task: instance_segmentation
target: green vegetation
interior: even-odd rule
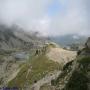
[[[90,49],[86,47],[82,49],[83,50],[81,51],[90,52]]]
[[[78,61],[79,65],[79,69],[73,72],[72,76],[66,86],[66,89],[64,90],[88,90],[87,85],[87,84],[89,80],[87,74],[89,72],[88,68],[89,66],[87,65],[90,65],[90,56],[80,56],[77,61]]]
[[[90,56],[79,56],[79,59],[78,57],[77,61],[79,64],[79,68],[78,66],[79,69],[74,71],[66,86],[65,90],[88,90],[87,85],[89,78],[88,80],[87,74],[90,70],[90,69],[88,69],[89,66],[87,65],[90,65]]]
[[[83,73],[88,73],[86,72],[90,71],[89,64],[90,66],[90,56],[83,56],[85,57],[81,57],[81,59],[78,59],[78,61],[80,65],[81,67],[82,65],[81,71],[82,69]]]
[[[41,55],[41,56],[34,57],[31,61],[30,59],[29,62],[23,65],[22,68],[16,77],[17,78],[15,78],[7,84],[9,85],[7,86],[11,87],[15,86],[19,87],[23,87],[26,83],[27,81],[29,85],[34,83],[34,82],[39,80],[45,76],[47,74],[54,71],[54,70],[58,70],[60,67],[60,65],[58,63],[48,59],[45,55]],[[27,74],[29,69],[31,69],[31,70],[28,75],[28,77]],[[27,78],[25,77],[27,76]]]
[[[74,71],[71,78],[70,77],[69,81],[66,86],[65,90],[88,90],[87,87],[87,83],[88,79],[83,72]]]
[[[77,61],[80,62],[78,63],[85,65],[90,64],[90,56],[86,56],[88,57],[83,57]]]
[[[62,83],[63,83],[63,85],[65,84],[65,86],[63,90],[88,90],[87,82],[88,84],[90,81],[89,82],[90,78],[89,80],[90,75],[87,74],[90,72],[90,65],[89,67],[90,63],[90,56],[87,56],[81,55],[79,56],[78,56],[76,61],[78,64],[78,65],[74,71],[73,71],[71,76],[69,80],[68,80],[66,85],[65,82],[64,84],[62,80],[66,79],[65,78],[69,73],[70,72],[72,71],[67,72],[68,69],[69,71],[69,68],[65,66],[69,65],[68,64],[68,63],[64,66],[65,68],[56,80],[52,80],[51,83],[54,87],[55,86],[59,87],[59,84]],[[72,66],[71,62],[69,63],[70,65],[68,66]]]

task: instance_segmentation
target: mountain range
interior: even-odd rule
[[[35,44],[36,42],[38,46],[39,43],[40,45],[42,41],[43,43],[45,39],[43,36],[42,38],[37,36],[38,33],[36,32],[31,32],[33,31],[30,32],[26,31],[19,27],[15,25],[14,25],[10,27],[4,25],[0,25],[0,49],[8,50],[7,49],[9,50],[15,48],[20,48],[18,49],[22,48],[20,49],[25,48],[25,49],[28,48],[32,48]]]
[[[74,34],[68,34],[70,35],[57,36],[50,37],[51,40],[57,43],[61,46],[66,46],[70,44],[84,44],[88,37],[89,36],[85,37],[87,36],[82,36]]]

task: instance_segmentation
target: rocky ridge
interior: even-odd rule
[[[52,86],[50,87],[55,86],[54,90],[90,90],[90,39],[89,37],[86,43],[84,48],[80,51],[75,60],[69,62],[65,65],[64,66],[62,71],[58,78],[56,80],[52,80]]]
[[[73,60],[69,62],[64,65],[62,70],[61,71],[61,72],[57,78],[56,79],[52,79],[51,81],[51,85],[50,83],[44,84],[46,85],[41,86],[40,90],[90,90],[90,39],[89,37],[86,43],[85,42],[85,47],[81,50],[77,52],[77,54],[76,59],[73,59]]]

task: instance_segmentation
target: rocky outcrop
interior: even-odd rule
[[[77,56],[75,60],[71,61],[65,65],[64,65],[63,69],[61,73],[57,79],[52,81],[52,86],[55,86],[56,89],[54,90],[90,90],[90,55],[89,51],[90,53],[89,47],[90,49],[90,39],[89,37],[85,45],[85,48],[82,50],[81,51],[78,56]],[[88,54],[87,52],[88,50]]]

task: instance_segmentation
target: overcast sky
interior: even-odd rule
[[[59,35],[74,34],[85,35],[89,35],[90,31],[89,30],[89,19],[88,19],[90,14],[89,13],[89,0],[0,0],[0,22],[3,23],[10,25],[13,24],[17,24],[26,29],[27,30],[29,30],[38,31],[44,35]]]

